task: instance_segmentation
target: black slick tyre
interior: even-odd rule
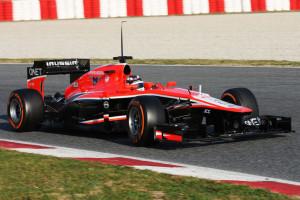
[[[39,92],[35,90],[31,89],[19,89],[21,90],[16,90],[11,93],[9,99],[7,107],[7,111],[8,121],[12,128],[17,131],[31,131],[37,128],[43,119],[44,107],[43,99]]]
[[[229,89],[224,92],[221,97],[221,100],[234,104],[238,105],[252,109],[252,113],[246,117],[255,117],[259,116],[259,110],[258,106],[257,101],[254,95],[249,89],[245,88],[231,88],[233,89]]]
[[[134,145],[141,146],[148,146],[154,143],[154,127],[159,124],[164,123],[166,120],[165,110],[161,103],[157,97],[149,96],[143,96],[141,97],[137,97],[132,100],[129,105],[127,116],[128,134],[129,138]]]

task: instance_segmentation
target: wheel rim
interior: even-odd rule
[[[11,101],[9,111],[11,120],[16,124],[17,124],[21,121],[22,115],[22,107],[19,101],[15,98],[14,97]]]
[[[138,135],[141,129],[142,125],[142,119],[141,114],[138,108],[134,107],[132,107],[129,112],[129,127],[131,135],[136,136]]]

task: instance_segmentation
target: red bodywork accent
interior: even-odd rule
[[[155,139],[161,141],[163,140],[162,131],[156,130],[155,133]]]
[[[83,122],[81,122],[82,124],[91,125],[99,124],[104,122],[104,118],[100,118],[100,119],[91,120]]]
[[[116,116],[111,117],[107,114],[106,114],[102,116],[104,117],[102,118],[96,119],[80,122],[83,124],[92,125],[99,124],[105,122],[109,122],[120,121],[125,120],[127,119],[126,115]]]
[[[179,135],[168,133],[164,133],[163,136],[165,140],[170,141],[178,142],[182,142],[183,140],[181,135]]]
[[[165,87],[159,83],[145,82],[145,90],[140,90],[126,83],[127,76],[131,74],[125,74],[124,72],[126,64],[117,64],[115,65],[108,65],[99,67],[85,74],[78,79],[74,85],[74,83],[68,86],[65,91],[65,95],[66,99],[75,98],[72,100],[97,99],[103,99],[108,98],[112,99],[133,98],[137,96],[143,96],[148,95],[171,98],[178,99],[190,99],[192,103],[192,108],[200,108],[221,110],[225,111],[243,113],[250,113],[253,111],[248,108],[227,103],[212,97],[207,94],[194,91],[189,91],[186,89]],[[40,82],[36,81],[35,80],[34,87],[38,87]]]
[[[170,141],[177,142],[181,142],[183,141],[183,137],[180,135],[169,133],[163,133],[162,131],[158,130],[156,130],[155,133],[155,139],[161,141],[165,140]]]
[[[37,77],[27,80],[27,88],[31,89],[35,89],[36,90],[40,93],[43,98],[44,98],[44,82],[46,78],[46,76],[40,76],[38,77]]]

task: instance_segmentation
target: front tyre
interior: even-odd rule
[[[234,104],[238,105],[252,109],[252,113],[247,117],[255,117],[259,116],[259,110],[258,106],[257,101],[254,95],[249,89],[245,88],[231,88],[233,89],[229,89],[224,92],[221,97],[221,100]]]
[[[128,134],[130,139],[133,144],[140,146],[146,146],[150,145],[154,143],[154,127],[159,124],[164,123],[166,120],[165,110],[161,103],[157,97],[149,96],[144,96],[142,97],[137,97],[132,100],[129,105],[127,117],[128,130]]]
[[[243,132],[244,129],[244,125],[246,121],[253,118],[257,118],[259,115],[259,110],[258,105],[256,99],[254,95],[249,89],[245,88],[234,88],[226,90],[223,94],[222,93],[221,100],[237,105],[249,108],[253,111],[250,113],[225,113],[225,115],[219,118],[217,125],[217,129],[222,133],[227,132],[231,134],[233,133],[231,132]]]
[[[8,103],[7,110],[8,121],[12,128],[17,131],[31,131],[35,129],[39,125],[43,118],[44,108],[43,98],[38,91],[31,89],[19,89],[21,90],[16,90],[11,93],[9,99]]]

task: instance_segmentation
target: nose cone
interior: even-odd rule
[[[253,110],[247,107],[240,106],[239,112],[248,113],[252,112]]]

